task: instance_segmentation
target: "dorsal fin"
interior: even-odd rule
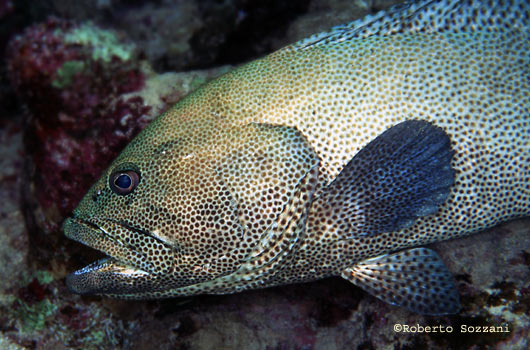
[[[509,28],[527,32],[530,27],[530,3],[524,0],[504,1],[467,0],[462,1],[454,0],[430,0],[428,1],[408,1],[372,15],[367,16],[344,25],[333,27],[330,31],[316,34],[293,45],[294,49],[303,49],[319,45],[325,45],[330,43],[346,41],[353,38],[362,38],[374,35],[390,35],[398,33],[434,32],[472,30],[496,31],[505,30]]]

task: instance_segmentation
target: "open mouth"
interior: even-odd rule
[[[110,257],[101,259],[78,270],[66,276],[66,285],[71,291],[77,294],[121,294],[123,291],[132,292],[131,288],[139,278],[150,277],[149,273],[121,263],[115,259]]]
[[[112,235],[108,233],[113,229],[118,229],[121,231],[127,230],[124,226],[104,220],[96,220],[89,221],[76,218],[67,218],[63,226],[64,231],[67,237],[98,250],[108,255],[118,261],[144,271],[150,272],[154,272],[154,267],[149,263],[147,254],[135,249],[117,235]]]
[[[74,272],[67,276],[66,282],[70,290],[79,294],[103,294],[114,293],[118,294],[125,290],[130,291],[144,289],[148,279],[165,272],[171,268],[170,264],[160,265],[160,259],[152,254],[152,251],[141,245],[134,245],[128,242],[136,235],[147,235],[145,233],[128,225],[110,220],[94,218],[87,220],[75,217],[64,220],[63,229],[67,237],[102,252],[108,256]],[[141,241],[147,246],[156,245],[157,249],[167,257],[172,257],[173,249],[166,244],[151,236],[144,236]]]

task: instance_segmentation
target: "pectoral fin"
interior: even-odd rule
[[[440,315],[457,313],[460,308],[459,297],[454,284],[452,276],[436,253],[430,249],[422,248],[416,248],[365,260],[354,266],[345,269],[342,273],[342,277],[350,281],[380,299],[391,304],[404,307],[414,312],[429,315]]]
[[[355,237],[397,231],[411,226],[419,217],[434,214],[447,199],[454,181],[454,171],[451,166],[452,152],[448,135],[440,128],[428,122],[419,120],[409,120],[396,125],[388,129],[359,151],[318,199],[316,212],[323,217],[335,217],[339,220],[336,225],[342,232],[343,237]]]

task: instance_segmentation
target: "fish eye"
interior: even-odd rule
[[[126,195],[132,192],[138,184],[140,180],[140,175],[136,171],[130,170],[125,171],[118,171],[111,174],[109,180],[109,185],[112,191],[120,195]]]

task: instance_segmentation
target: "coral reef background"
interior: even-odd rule
[[[469,237],[433,245],[456,278],[464,309],[459,315],[444,317],[419,316],[385,304],[338,278],[223,296],[203,296],[156,301],[131,302],[71,294],[64,285],[64,275],[98,258],[100,254],[64,238],[59,226],[110,161],[148,122],[195,88],[233,67],[311,34],[385,8],[399,1],[393,0],[352,1],[348,0],[207,0],[203,1],[177,0],[126,1],[122,0],[42,0],[0,0],[0,199],[0,349],[359,349],[528,349],[530,339],[530,218],[513,221]],[[452,334],[395,332],[394,324],[454,327]],[[508,333],[461,333],[461,325],[507,327]]]

